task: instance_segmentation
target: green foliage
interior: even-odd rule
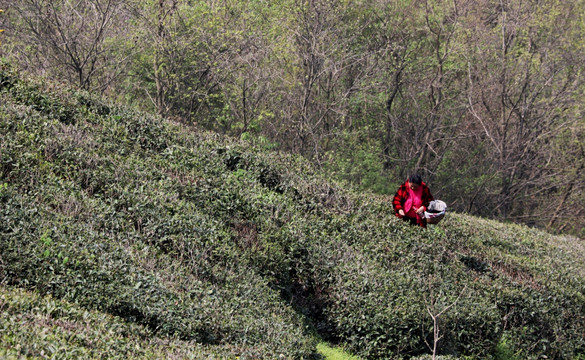
[[[505,333],[504,335],[498,344],[496,350],[494,357],[495,360],[516,360],[521,358],[512,351],[512,346],[510,343],[510,339]]]
[[[348,354],[341,349],[337,348],[333,348],[325,343],[320,343],[316,346],[319,353],[325,357],[325,360],[357,360],[360,358]]]
[[[199,154],[194,148],[204,139],[184,138],[177,131],[151,117],[113,108],[105,112],[85,95],[78,97],[84,102],[71,107],[88,117],[88,123],[63,123],[52,115],[61,113],[61,99],[42,108],[33,103],[45,98],[36,87],[20,81],[5,95],[10,101],[3,109],[7,114],[3,128],[2,242],[3,275],[10,284],[25,287],[75,303],[82,307],[102,311],[143,326],[157,335],[208,344],[227,344],[240,348],[242,357],[285,353],[292,357],[308,357],[312,352],[312,339],[306,336],[304,326],[291,308],[281,306],[276,292],[245,263],[233,262],[239,254],[230,219],[225,224],[206,214],[205,208],[230,215],[241,210],[229,203],[234,197],[213,187],[221,179],[210,176],[208,185],[195,186],[201,178],[200,167],[212,173],[224,168],[223,161],[208,164],[209,148]],[[19,108],[24,105],[25,117],[19,119]],[[173,147],[169,147],[171,138],[175,139]]]
[[[556,237],[524,227],[503,224],[451,213],[437,226],[421,229],[398,221],[387,198],[354,192],[324,179],[301,157],[271,153],[253,146],[108,103],[90,94],[37,83],[2,68],[0,79],[11,79],[0,93],[0,279],[3,283],[0,307],[3,329],[0,347],[8,356],[44,356],[57,348],[65,348],[66,356],[160,358],[171,352],[177,357],[318,358],[316,334],[364,359],[428,356],[433,324],[427,312],[431,298],[438,309],[457,303],[441,317],[439,351],[445,358],[490,358],[518,353],[527,358],[572,358],[584,353],[585,274],[582,242],[572,238]],[[93,345],[103,332],[103,342]]]
[[[348,133],[340,142],[339,146],[334,146],[340,150],[328,152],[327,157],[326,164],[323,169],[328,172],[331,177],[344,180],[361,190],[366,191],[372,191],[381,194],[393,194],[400,184],[393,182],[385,170],[380,151],[378,142],[368,140],[368,135],[364,133],[358,133],[354,134]]]
[[[122,0],[44,1],[6,1],[1,18],[3,54],[29,71],[100,92],[144,110],[149,109],[166,118],[247,140],[265,149],[291,151],[308,157],[340,181],[349,181],[360,189],[388,195],[410,171],[422,171],[427,182],[457,211],[582,235],[585,210],[581,197],[583,191],[582,160],[584,78],[581,64],[585,61],[583,22],[584,2],[553,0],[498,4],[493,0],[475,0],[462,3],[443,0],[242,1],[236,0],[185,1],[169,0],[126,1]],[[21,88],[22,99],[65,124],[75,121],[66,99],[50,99],[48,92],[37,99]],[[574,218],[559,216],[565,208],[574,208]],[[11,86],[10,76],[0,79],[0,88]],[[100,116],[109,111],[109,105],[96,109]]]
[[[161,340],[151,331],[141,326],[125,322],[115,317],[98,312],[85,310],[76,305],[47,296],[43,296],[17,288],[1,286],[0,291],[0,305],[3,315],[0,319],[0,325],[3,329],[0,348],[0,357],[7,359],[29,358],[100,359],[167,358],[171,357],[195,359],[236,356],[232,348],[218,346],[204,346],[196,343],[172,339]]]

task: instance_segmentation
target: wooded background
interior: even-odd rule
[[[585,236],[585,137],[583,65],[585,61],[585,3],[581,1],[541,0],[286,0],[278,1],[204,0],[0,0],[1,56],[28,71],[152,111],[164,117],[249,140],[270,149],[302,154],[335,178],[346,180],[363,189],[391,196],[410,172],[419,171],[436,197],[446,201],[450,209]]]

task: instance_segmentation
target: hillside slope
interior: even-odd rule
[[[54,84],[42,85],[1,64],[0,77],[0,304],[2,333],[0,354],[48,357],[57,350],[65,358],[87,357],[104,358],[316,358],[316,335],[344,344],[350,351],[365,358],[407,358],[430,353],[433,342],[432,316],[453,305],[438,318],[440,354],[488,358],[503,350],[525,358],[579,359],[585,357],[585,251],[582,240],[550,235],[523,227],[498,223],[451,213],[441,224],[424,230],[403,224],[393,216],[388,199],[355,192],[322,179],[301,158],[267,152],[236,141],[175,124]]]

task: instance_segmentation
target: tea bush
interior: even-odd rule
[[[89,311],[67,302],[48,296],[42,296],[16,288],[9,288],[2,286],[0,290],[0,306],[3,315],[0,319],[0,326],[3,330],[0,351],[0,357],[7,359],[22,357],[73,359],[77,358],[94,359],[172,358],[195,359],[213,359],[219,356],[229,358],[243,351],[231,346],[207,346],[175,339],[161,339],[145,328],[96,311]]]
[[[407,225],[393,216],[390,199],[361,193],[345,185],[326,181],[307,162],[296,156],[266,152],[247,143],[204,132],[110,103],[92,94],[41,84],[2,65],[0,69],[0,255],[0,277],[6,297],[21,299],[23,290],[38,302],[49,301],[97,319],[96,332],[124,328],[122,335],[109,335],[97,349],[89,345],[98,335],[82,333],[79,343],[60,325],[79,320],[53,321],[42,311],[0,307],[8,330],[0,348],[9,355],[46,356],[56,345],[71,352],[67,357],[153,357],[171,351],[176,357],[317,358],[318,335],[364,358],[428,358],[433,344],[433,327],[438,324],[441,337],[437,347],[443,358],[494,358],[506,343],[506,350],[523,358],[576,358],[585,352],[585,295],[585,252],[582,240],[551,236],[526,227],[507,225],[451,213],[438,225],[422,229]],[[22,319],[32,317],[52,326],[50,336],[35,341],[41,327]],[[435,325],[429,315],[443,312]],[[112,345],[116,338],[126,345]]]

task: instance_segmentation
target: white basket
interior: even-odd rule
[[[425,212],[425,216],[427,223],[434,224],[438,224],[442,219],[445,215],[447,208],[446,203],[440,200],[434,200],[430,202],[429,206]]]

